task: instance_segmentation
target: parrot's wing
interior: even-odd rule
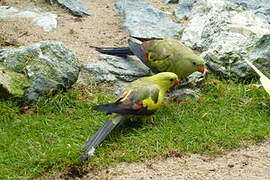
[[[264,88],[269,95],[270,95],[270,79],[269,79],[265,76],[266,77],[261,77],[260,80]]]
[[[252,67],[252,68],[260,77],[261,84],[262,84],[264,88],[270,96],[270,79],[269,79],[257,68],[250,62],[247,60],[245,60],[247,64],[251,67]]]
[[[134,38],[130,38],[128,41],[128,43],[130,50],[134,53],[132,54],[136,55],[143,63],[144,61],[145,55],[144,57],[145,52],[141,45],[142,45],[142,42],[139,40]]]
[[[153,45],[155,41],[154,40],[150,40],[148,41],[142,42],[139,40],[134,38],[130,38],[128,41],[129,47],[133,54],[137,56],[146,66],[150,68],[152,72],[157,73],[161,72],[160,71],[154,67],[149,64],[148,59],[148,48]]]
[[[158,102],[159,94],[160,90],[157,87],[153,86],[140,86],[142,87],[131,90],[124,91],[124,93],[118,98],[116,102],[108,104],[96,106],[94,108],[95,110],[108,112],[111,113],[116,113],[124,115],[150,115],[154,114],[155,111],[151,110],[148,110],[148,107],[144,105],[144,100],[152,101],[153,104],[156,104]]]

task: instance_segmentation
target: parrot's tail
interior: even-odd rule
[[[106,120],[106,121],[103,125],[89,141],[83,146],[82,150],[86,151],[80,156],[81,161],[86,160],[88,157],[93,155],[96,148],[108,135],[112,130],[123,123],[127,118],[120,115],[115,114],[113,115],[112,115],[110,119]]]
[[[112,55],[122,57],[127,57],[129,55],[133,55],[132,51],[129,48],[129,47],[112,48],[110,47],[102,47],[104,48],[100,47],[90,46],[90,48],[94,48],[97,51],[104,54]]]

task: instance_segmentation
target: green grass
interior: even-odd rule
[[[87,87],[75,88],[69,92],[47,97],[41,100],[29,111],[25,114],[20,114],[18,102],[10,100],[0,101],[0,179],[28,179],[40,177],[60,171],[80,176],[88,168],[100,168],[122,162],[132,162],[141,161],[159,156],[181,155],[187,152],[203,154],[219,153],[260,141],[270,134],[270,125],[269,114],[270,98],[263,89],[248,85],[234,83],[233,81],[222,81],[211,78],[206,81],[200,99],[188,99],[178,102],[169,101],[156,113],[154,125],[150,123],[140,123],[132,122],[125,126],[114,131],[96,151],[96,155],[84,163],[79,163],[80,149],[85,142],[87,138],[94,134],[107,117],[104,113],[91,110],[92,106],[110,101],[114,96],[105,94],[112,94],[110,88],[99,87],[95,88]]]

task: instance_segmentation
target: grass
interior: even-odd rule
[[[167,101],[155,115],[155,124],[132,122],[125,126],[114,131],[96,151],[96,155],[84,163],[79,163],[80,148],[85,143],[87,138],[94,134],[107,117],[104,113],[93,111],[92,106],[108,102],[114,97],[110,88],[98,87],[92,87],[74,88],[68,92],[46,97],[41,100],[25,114],[21,114],[19,103],[11,99],[0,102],[0,179],[31,179],[58,172],[56,171],[66,172],[70,175],[81,176],[86,168],[101,168],[121,162],[136,162],[160,156],[183,154],[187,152],[203,154],[219,153],[260,141],[270,134],[270,125],[269,114],[270,98],[263,89],[251,85],[239,84],[232,81],[218,80],[211,78],[206,81],[200,99],[187,99],[179,102]]]

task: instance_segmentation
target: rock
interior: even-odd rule
[[[29,6],[28,8],[24,10],[20,9],[17,9],[13,7],[5,6],[0,6],[0,19],[17,18],[32,18],[33,20],[33,24],[34,24],[40,27],[46,32],[48,32],[56,28],[57,26],[57,15],[52,13],[47,12],[43,12],[41,9],[37,8],[31,8],[31,9],[32,10],[27,10],[30,9]]]
[[[63,44],[59,42],[42,41],[27,47],[23,47],[16,49],[0,49],[0,64],[18,73],[20,73],[28,77],[31,84],[30,87],[25,90],[25,97],[27,102],[36,102],[38,98],[52,91],[63,89],[67,89],[71,87],[76,81],[78,77],[80,69],[78,62],[78,60],[75,55],[70,49],[66,48]]]
[[[79,17],[91,15],[88,13],[88,9],[84,3],[80,0],[47,0],[50,4],[54,4],[52,3],[56,2],[62,6],[68,9],[71,13],[72,14],[75,16],[79,16]]]
[[[149,39],[152,38],[170,38],[177,37],[180,31],[182,31],[182,27],[178,24],[174,23],[167,15],[165,12],[159,10],[148,4],[143,0],[121,0],[116,3],[116,7],[117,7],[120,13],[124,18],[124,22],[123,26],[129,31],[130,36]]]
[[[195,90],[188,88],[180,88],[182,89],[177,89],[172,92],[168,94],[169,98],[175,99],[176,100],[180,100],[186,98],[198,98],[199,96],[199,92],[198,88],[197,90]]]
[[[178,3],[180,1],[178,0],[164,0],[164,4],[174,3]]]
[[[0,98],[6,98],[11,96],[16,97],[23,97],[26,88],[27,88],[31,86],[29,79],[23,75],[23,74],[15,72],[1,65],[0,66]]]
[[[188,19],[191,13],[193,6],[193,4],[197,2],[197,0],[181,0],[178,4],[177,8],[175,9],[174,13],[177,18],[181,20],[184,19]]]
[[[249,1],[243,0],[228,0],[240,6],[246,10],[250,10],[254,12],[253,13],[265,19],[270,23],[270,5],[269,0],[247,0]]]
[[[197,72],[195,72],[193,73],[186,78],[181,80],[180,87],[186,87],[193,88],[197,87],[204,82],[205,78],[205,73]]]
[[[99,83],[102,82],[107,82],[116,84],[134,81],[140,77],[141,77],[149,75],[149,69],[137,59],[133,59],[129,58],[128,59],[120,57],[107,55],[100,55],[99,57],[99,61],[94,63],[91,63],[83,65],[82,70],[85,73],[94,81]]]
[[[266,35],[265,35],[261,38],[251,47],[250,48],[246,59],[250,60],[250,61],[262,71],[269,74],[270,73],[269,68],[270,70],[270,34]],[[247,72],[252,72],[253,74],[257,76],[255,72],[249,67],[248,66],[249,71]]]
[[[256,54],[257,62],[263,62],[258,60],[264,56],[258,52],[260,51],[256,46],[266,38],[270,33],[270,26],[267,20],[260,17],[252,11],[245,11],[242,6],[236,4],[225,0],[197,0],[197,2],[193,8],[191,18],[182,36],[182,42],[188,46],[201,51],[205,51],[200,55],[204,58],[209,69],[214,72],[223,76],[241,78],[246,77],[251,75],[251,71],[246,71],[250,69],[247,64],[242,61],[245,59],[249,59],[252,54]],[[270,63],[270,58],[263,64],[269,67]],[[268,51],[266,47],[263,51]]]

